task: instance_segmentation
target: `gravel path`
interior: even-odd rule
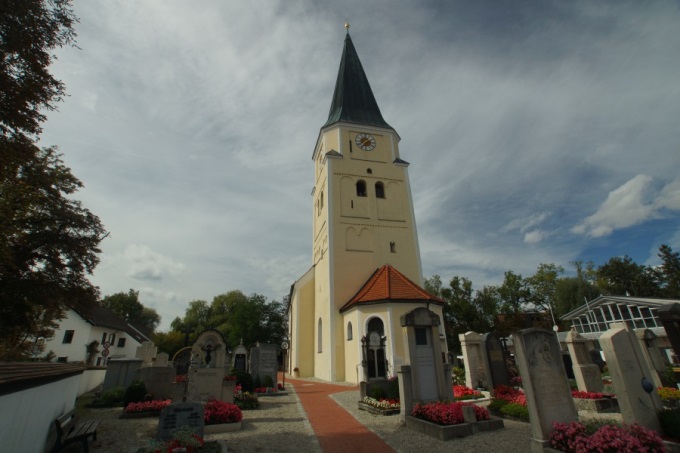
[[[292,387],[287,396],[260,396],[260,410],[243,411],[244,417],[241,431],[206,435],[206,440],[218,440],[224,443],[230,453],[263,452],[274,452],[289,453],[308,452],[321,453],[320,448],[306,415]],[[505,420],[505,429],[444,442],[407,429],[400,421],[399,416],[377,416],[357,409],[358,389],[330,395],[335,401],[399,453],[417,452],[437,453],[455,450],[459,452],[518,452],[529,451],[530,424]],[[146,445],[155,434],[159,418],[118,419],[121,408],[105,409],[87,409],[84,418],[102,418],[97,441],[90,441],[91,450],[95,453],[127,453],[138,447]]]

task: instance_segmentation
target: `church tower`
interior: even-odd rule
[[[423,280],[411,192],[408,176],[408,163],[400,157],[398,133],[383,118],[349,34],[347,33],[328,119],[320,130],[312,156],[314,164],[313,215],[313,266],[291,289],[290,321],[291,337],[291,362],[301,375],[312,375],[326,380],[357,382],[370,378],[397,374],[395,366],[403,363],[404,355],[399,316],[406,310],[428,303],[441,304],[422,289]],[[370,332],[375,332],[372,350],[368,345]]]

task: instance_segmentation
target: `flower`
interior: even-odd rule
[[[126,413],[159,412],[173,402],[169,399],[167,400],[156,400],[139,402],[129,403],[126,407],[124,411]]]
[[[677,389],[669,387],[660,387],[656,390],[659,396],[666,404],[672,405],[680,401],[680,389]]]
[[[526,406],[526,397],[524,393],[521,389],[517,389],[512,387],[503,385],[499,385],[494,388],[494,399],[504,400],[508,403],[512,403],[517,404],[522,406]]]
[[[400,401],[395,399],[380,398],[379,400],[367,396],[363,398],[362,402],[377,408],[384,409],[400,409]]]
[[[624,424],[620,426],[606,424],[597,428],[594,432],[580,422],[570,423],[553,423],[553,431],[550,436],[549,442],[551,447],[567,453],[588,452],[619,453],[617,452],[631,453],[644,451],[652,453],[665,451],[663,441],[655,432],[637,424],[628,425]]]
[[[221,401],[213,400],[209,400],[204,406],[204,421],[206,425],[230,423],[236,423],[242,421],[242,414],[241,410],[237,405]]]
[[[188,382],[188,375],[177,375],[174,382],[177,383],[184,383]]]
[[[572,397],[582,399],[601,399],[607,397],[614,397],[614,395],[597,392],[591,392],[575,390],[572,390]]]
[[[476,399],[483,398],[483,394],[478,391],[472,389],[468,387],[461,385],[454,385],[453,388],[454,397],[456,400],[471,399]]]
[[[411,414],[415,417],[426,420],[437,424],[446,426],[459,424],[464,422],[462,411],[462,406],[470,406],[474,408],[475,414],[477,420],[490,420],[490,415],[486,408],[471,403],[461,402],[436,402],[424,404],[416,404]]]
[[[295,372],[299,372],[299,368],[298,367],[294,367],[293,371]]]

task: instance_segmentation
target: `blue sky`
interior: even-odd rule
[[[411,163],[409,170],[425,278],[438,273],[445,281],[457,274],[471,279],[476,288],[499,283],[508,268],[529,277],[540,263],[557,263],[571,271],[570,262],[579,259],[600,264],[612,257],[627,254],[640,264],[655,264],[661,243],[680,251],[680,57],[680,8],[675,1],[450,1],[246,2],[158,0],[75,0],[79,48],[61,48],[52,72],[66,83],[69,96],[48,118],[40,144],[60,147],[67,163],[86,186],[76,196],[102,220],[111,235],[103,244],[102,261],[92,278],[104,295],[133,288],[140,291],[141,301],[161,313],[163,329],[193,301],[236,289],[281,301],[295,279],[310,267],[313,170],[311,155],[320,127],[327,117],[344,39],[343,21],[349,16],[352,38],[386,121],[401,135],[401,157]]]

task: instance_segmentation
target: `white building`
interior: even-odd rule
[[[131,358],[135,357],[136,348],[141,345],[141,341],[149,341],[150,332],[146,332],[144,328],[132,324],[122,319],[105,307],[96,306],[87,313],[81,313],[72,309],[68,310],[65,318],[61,320],[53,338],[45,342],[44,354],[52,351],[56,356],[57,362],[85,362],[91,365],[101,366],[106,365],[106,361],[111,358]],[[88,356],[87,346],[97,341],[96,348],[99,352]],[[109,344],[108,351],[104,347],[105,343]]]

